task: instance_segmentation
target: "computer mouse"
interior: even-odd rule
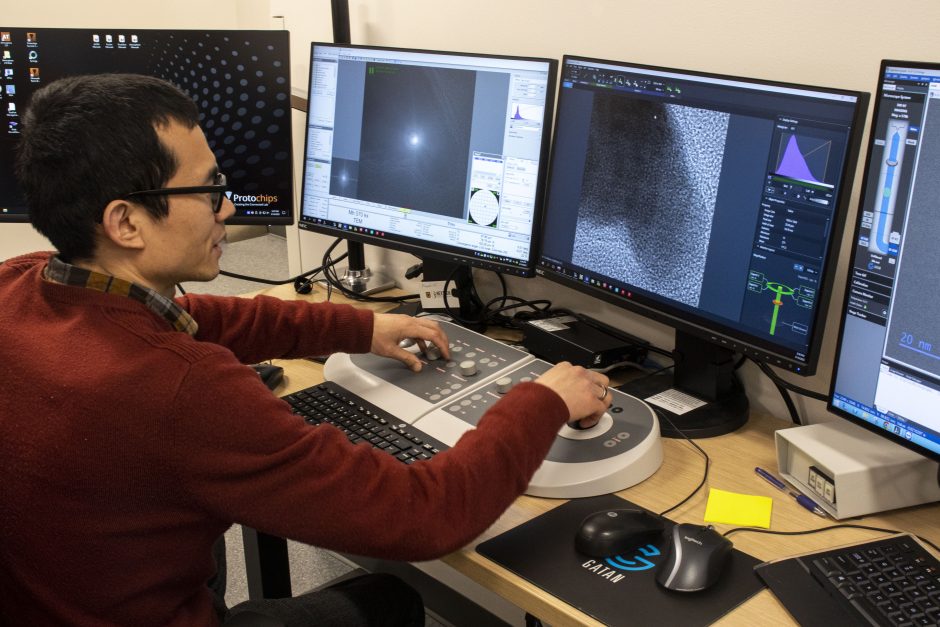
[[[264,383],[270,390],[274,390],[282,382],[284,370],[282,367],[272,364],[262,363],[264,364],[255,364],[251,366],[259,376]]]
[[[675,525],[668,535],[664,553],[664,559],[656,575],[657,582],[665,588],[673,591],[690,592],[705,590],[716,583],[730,560],[732,552],[732,542],[720,534],[712,527],[685,523]]]
[[[637,546],[658,538],[665,528],[662,518],[641,509],[626,508],[599,511],[589,515],[583,519],[575,538],[575,548],[583,554],[594,557],[608,557],[618,555]]]

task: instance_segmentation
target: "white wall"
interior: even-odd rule
[[[903,0],[892,5],[888,16],[884,4],[869,0],[850,2],[794,0],[785,3],[762,0],[665,0],[643,3],[632,0],[409,0],[350,0],[352,43],[562,58],[564,53],[872,92],[880,59],[940,60],[940,4],[934,0]],[[557,305],[571,307],[642,336],[662,347],[672,346],[672,329],[541,279],[509,281],[514,295],[532,298],[549,295]],[[299,42],[331,37],[320,21],[329,19],[329,1],[271,0],[285,17],[296,49]],[[843,245],[818,375],[806,378],[783,374],[797,384],[828,393],[849,246]],[[788,415],[777,391],[751,363],[741,370],[752,405],[784,419]],[[403,269],[415,262],[412,257],[367,246],[367,260],[374,269],[381,269],[403,282]],[[293,229],[300,246],[293,269],[316,267],[328,238]],[[824,403],[794,397],[801,415],[815,421],[827,419]],[[486,297],[497,294],[491,273],[479,272],[477,282]],[[847,225],[853,224],[861,174],[859,167]],[[306,90],[306,74],[294,71],[294,90]],[[886,19],[897,26],[897,31],[886,31]]]

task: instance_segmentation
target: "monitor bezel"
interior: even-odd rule
[[[865,159],[853,236],[850,242],[852,248],[846,272],[846,287],[840,312],[840,319],[832,370],[827,408],[829,412],[882,437],[901,445],[930,459],[940,462],[940,454],[909,441],[902,437],[859,418],[833,404],[845,330],[848,314],[849,295],[848,288],[857,257],[859,248],[856,244],[861,234],[861,212],[869,199],[865,194],[870,181],[870,170],[873,157],[876,125],[879,119],[882,98],[876,96],[871,121],[868,130],[867,150]],[[883,59],[880,65],[875,95],[879,94],[887,68],[892,66],[907,67],[915,69],[932,69],[940,72],[940,62],[907,61],[890,59]]]
[[[122,31],[173,33],[230,33],[234,34],[249,33],[283,34],[285,41],[279,53],[283,58],[288,80],[291,59],[290,32],[284,29],[218,28],[187,28],[117,27],[69,27],[5,26],[0,29],[44,32],[55,31],[91,32],[96,31]],[[299,210],[294,182],[294,146],[290,80],[286,88],[288,113],[284,118],[284,123],[288,126],[285,136],[288,140],[286,165],[285,171],[290,173],[291,179],[290,183],[291,201],[288,205],[290,212],[285,216],[251,216],[242,214],[238,211],[224,223],[228,226],[292,226]],[[30,223],[28,207],[26,213],[0,214],[0,224]],[[182,88],[185,93],[192,98],[188,88]]]
[[[364,244],[368,244],[412,254],[421,258],[431,258],[454,264],[478,268],[525,277],[533,277],[539,259],[546,186],[550,153],[549,147],[555,105],[558,71],[558,60],[538,57],[381,46],[337,43],[333,42],[311,42],[309,74],[313,73],[314,53],[316,47],[383,51],[456,56],[472,58],[514,60],[546,63],[548,72],[546,91],[545,116],[540,151],[538,174],[539,183],[536,190],[529,258],[524,266],[478,258],[457,249],[449,249],[444,244],[428,243],[414,238],[382,237],[315,223],[304,216],[303,208],[307,189],[307,177],[302,174],[302,186],[297,205],[297,228]],[[310,91],[313,85],[311,80],[307,90],[307,110],[304,125],[304,139],[303,170],[306,171],[309,135],[310,103]]]
[[[726,325],[672,306],[666,300],[636,292],[627,298],[590,285],[552,270],[548,259],[543,266],[541,255],[536,272],[540,276],[669,326],[677,330],[689,333],[744,356],[795,372],[803,376],[811,376],[817,372],[829,304],[851,196],[869,95],[865,92],[722,74],[565,54],[559,72],[561,80],[566,65],[569,61],[602,64],[715,79],[856,97],[855,114],[846,144],[847,149],[842,174],[843,184],[834,210],[830,241],[824,260],[824,269],[820,282],[820,297],[813,324],[813,335],[807,349],[807,360],[804,362],[776,350],[769,344]],[[546,186],[546,214],[551,188],[552,170],[556,156],[556,145],[553,143]],[[557,126],[563,104],[560,91],[554,119]],[[547,224],[543,217],[543,228],[547,228]],[[556,130],[553,126],[553,138]]]

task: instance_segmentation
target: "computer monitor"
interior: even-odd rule
[[[648,377],[625,389],[655,405],[672,420],[661,424],[665,435],[677,435],[670,423],[689,436],[708,437],[735,429],[747,420],[748,402],[733,372],[736,353],[805,375],[815,372],[832,278],[868,100],[862,93],[567,56],[563,60],[538,274],[676,328],[675,376]]]
[[[936,175],[940,166],[940,64],[885,60],[881,65],[860,204],[855,229],[829,406],[832,413],[940,462],[940,296],[932,283],[940,267],[940,250],[937,240],[940,229],[940,181]]]
[[[312,43],[302,199],[298,223],[300,228],[412,253],[426,261],[437,260],[465,270],[478,267],[521,276],[534,274],[557,66],[557,61],[547,59]]]
[[[290,92],[289,34],[285,31],[201,30],[155,30],[131,28],[70,29],[58,28],[0,28],[0,103],[3,125],[0,129],[0,222],[28,222],[28,209],[13,173],[14,156],[19,142],[21,117],[33,92],[56,79],[72,75],[120,72],[152,75],[172,82],[192,96],[200,108],[200,123],[222,171],[227,175],[230,187],[229,196],[237,210],[227,224],[293,224],[292,147]]]

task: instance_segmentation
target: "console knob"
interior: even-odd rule
[[[472,376],[477,373],[476,362],[472,360],[462,361],[459,365],[461,374],[464,376]]]
[[[496,383],[497,392],[500,394],[506,394],[511,388],[513,384],[512,378],[508,377],[504,377],[497,380]]]
[[[441,353],[439,348],[432,344],[428,344],[425,353],[426,358],[430,361],[437,360],[441,358]]]
[[[416,343],[414,339],[410,338],[405,338],[399,342],[399,347],[406,349],[412,346]]]

